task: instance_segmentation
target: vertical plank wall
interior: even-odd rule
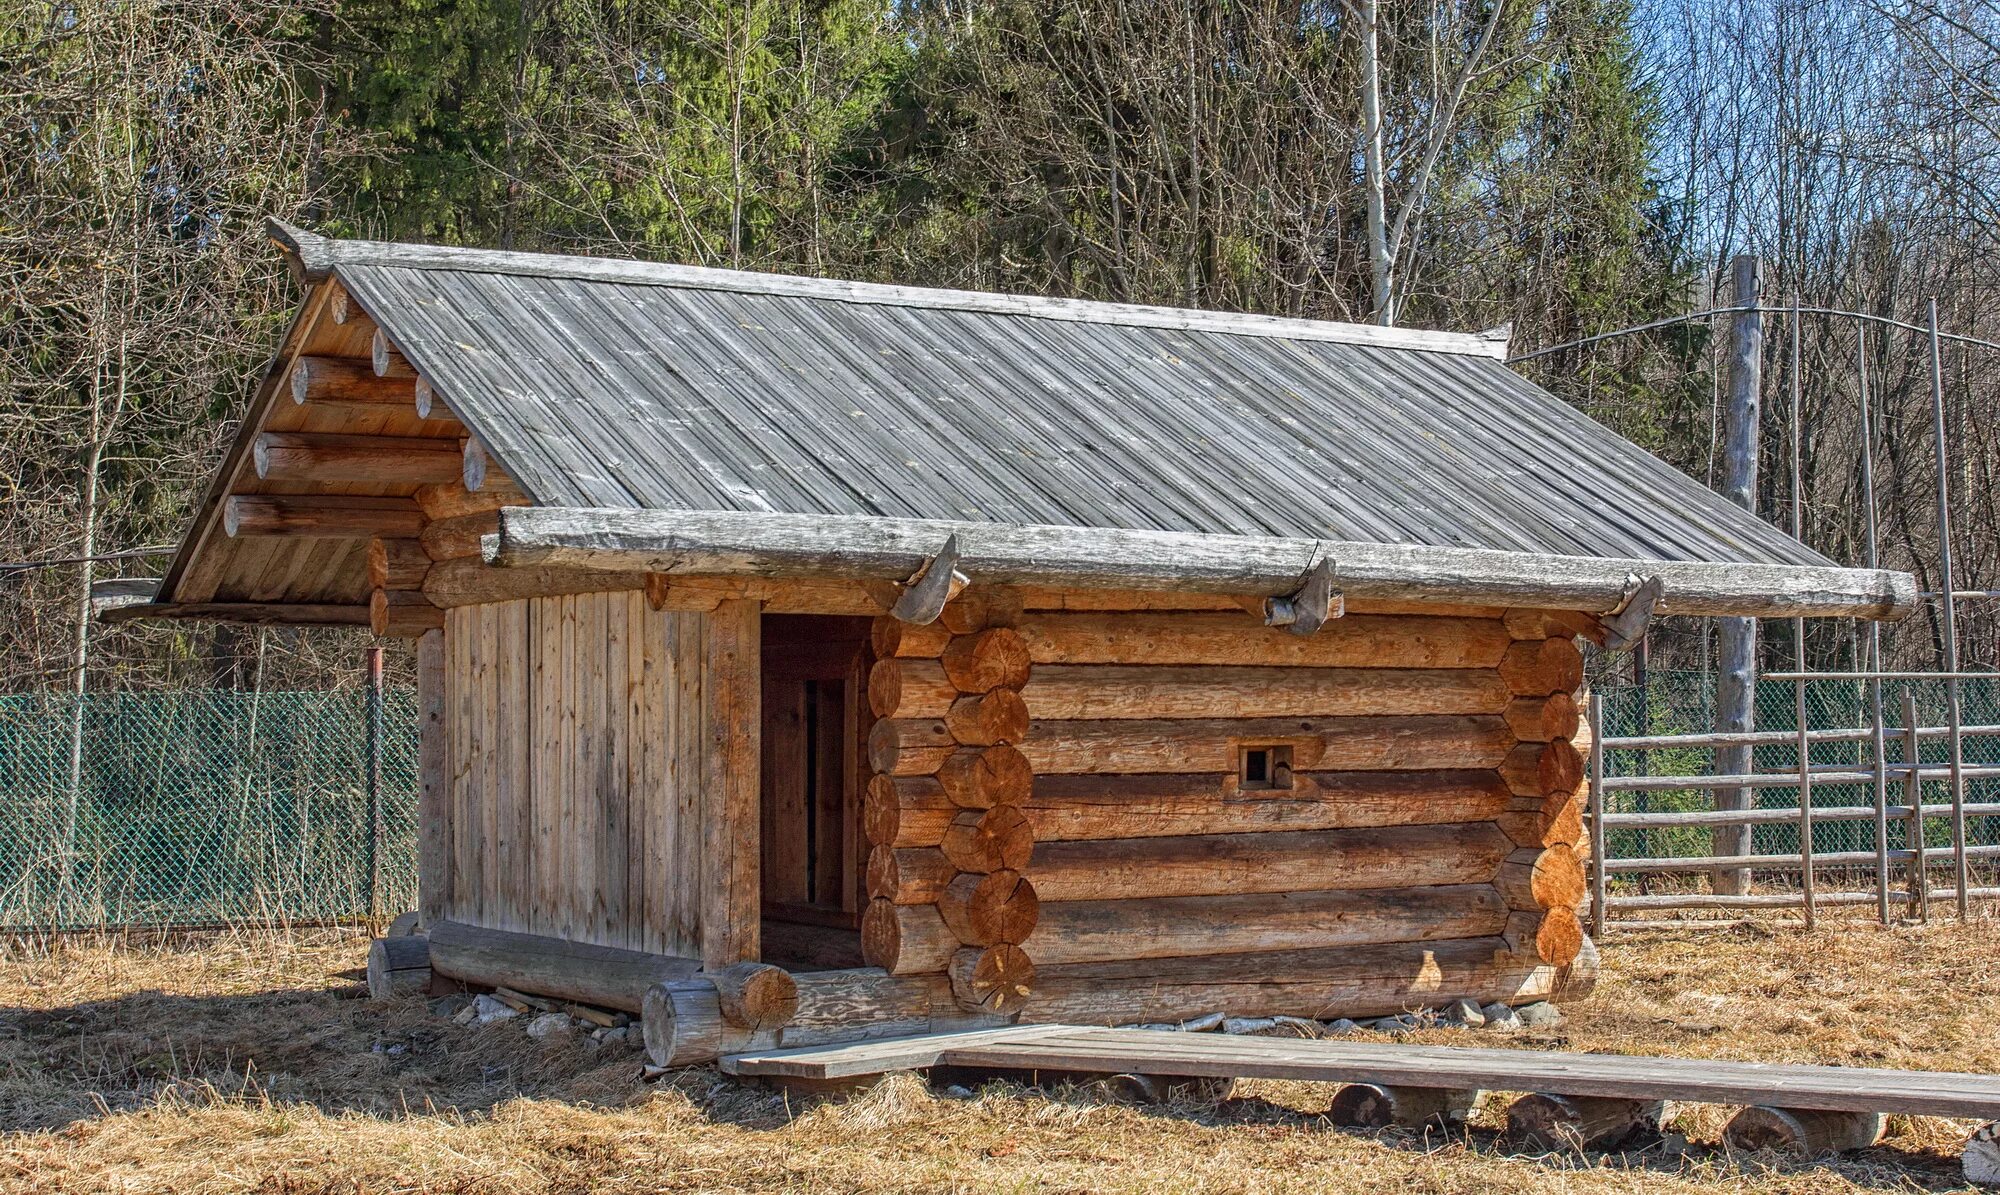
[[[732,962],[756,956],[755,826],[757,782],[754,730],[757,716],[755,603],[725,603],[714,614],[654,611],[640,591],[541,597],[451,609],[444,634],[444,716],[451,766],[448,806],[451,883],[435,885],[455,921],[596,944]],[[730,845],[748,834],[747,852]]]

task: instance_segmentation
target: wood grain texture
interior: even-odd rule
[[[1290,744],[1295,771],[1351,771],[1491,768],[1503,763],[1516,740],[1500,715],[1289,719],[1221,719],[1033,722],[1021,748],[1035,774],[1197,772],[1236,773],[1242,744]],[[914,744],[890,758],[893,774],[913,774],[927,758],[924,745]]]
[[[1146,665],[1044,665],[1036,668],[1022,695],[1033,718],[1044,720],[1254,718],[1382,715],[1492,714],[1508,708],[1509,690],[1494,670],[1481,668],[1425,669]]]
[[[757,746],[760,721],[759,631],[760,607],[754,600],[729,599],[710,614],[706,686],[708,747],[702,832],[702,956],[706,966],[717,968],[757,958],[760,906],[757,839],[759,787]]]
[[[1026,644],[1034,664],[1220,666],[1417,669],[1481,669],[1496,667],[1512,642],[1499,620],[1357,615],[1334,620],[1311,637],[1294,636],[1283,629],[1262,626],[1246,614],[1106,613],[1052,614],[1024,617],[1016,630]]]

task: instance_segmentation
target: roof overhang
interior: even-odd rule
[[[498,532],[484,541],[486,562],[500,567],[560,567],[603,571],[904,582],[920,571],[956,536],[959,567],[977,584],[1177,591],[1265,597],[1292,594],[1321,560],[1330,560],[1340,592],[1355,599],[1452,603],[1606,613],[1622,609],[1645,580],[1657,578],[1662,593],[1654,612],[1663,615],[1901,619],[1917,607],[1918,590],[1913,576],[1895,571],[1785,565],[1594,558],[1461,548],[1174,532],[823,515],[539,507],[501,510]]]

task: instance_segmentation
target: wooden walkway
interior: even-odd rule
[[[733,1075],[828,1080],[937,1066],[1193,1077],[1260,1078],[1376,1085],[1387,1088],[1518,1091],[1627,1100],[1665,1100],[1862,1113],[1889,1113],[2000,1120],[2000,1076],[1969,1074],[1463,1047],[1451,1047],[1047,1025],[1031,1025],[733,1056],[722,1059],[722,1070]]]

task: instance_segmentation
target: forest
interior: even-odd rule
[[[861,279],[1472,330],[1508,325],[1520,354],[1727,304],[1730,259],[1761,256],[1766,306],[1863,312],[1912,326],[1782,311],[1767,314],[1759,511],[1790,527],[1794,444],[1804,540],[1843,563],[1861,563],[1868,531],[1859,450],[1871,448],[1882,563],[1939,587],[1938,470],[1951,496],[1957,588],[2000,588],[2000,348],[1943,341],[1944,445],[1933,434],[1928,309],[1957,337],[2000,341],[2000,5],[1993,0],[1434,0],[349,0],[20,0],[0,9],[0,663],[13,691],[353,684],[362,639],[336,633],[193,626],[95,627],[87,617],[92,579],[157,575],[242,412],[295,293],[262,228],[273,215],[328,234],[631,257]],[[1700,479],[1716,483],[1727,315],[1544,352],[1519,365],[1531,378]],[[1965,601],[1958,634],[1966,667],[1993,667],[2000,652],[1994,601]],[[1938,665],[1936,603],[1889,638],[1897,667]],[[1707,628],[1666,626],[1655,638],[1655,661],[1700,670],[1713,656]],[[1852,628],[1828,624],[1807,645],[1815,664],[1854,664]],[[1764,650],[1789,663],[1789,626],[1772,626]]]

